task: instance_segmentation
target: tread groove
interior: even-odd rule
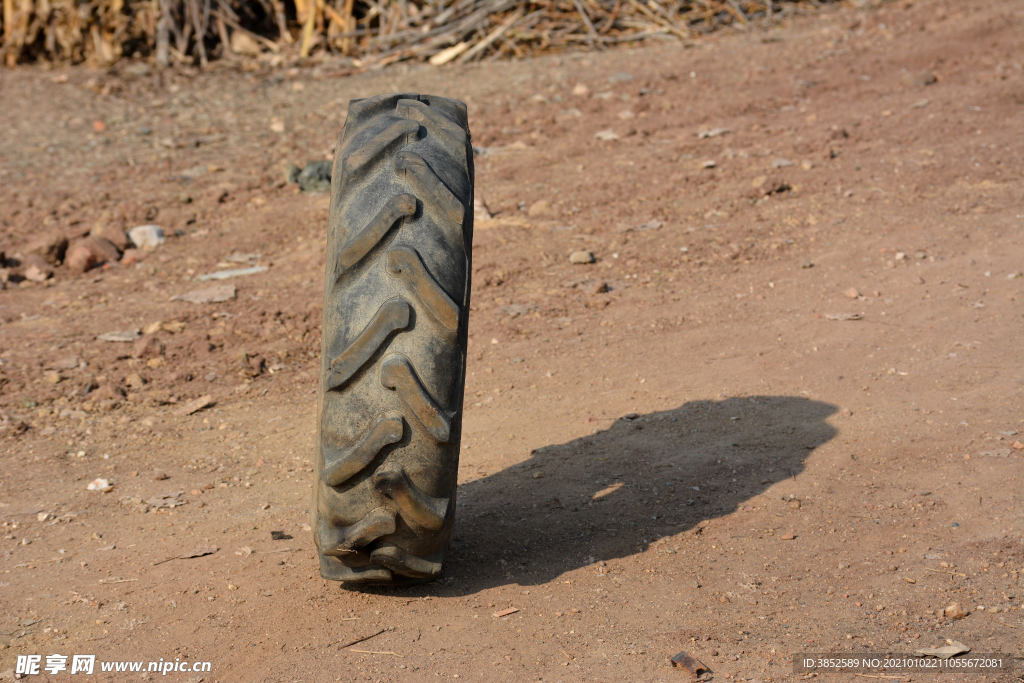
[[[331,373],[327,385],[327,390],[334,390],[344,385],[359,371],[388,340],[392,333],[407,328],[411,319],[411,307],[405,299],[398,297],[385,302],[367,325],[350,345],[330,363]]]
[[[447,443],[450,437],[452,414],[441,407],[437,403],[424,387],[408,359],[404,356],[395,354],[383,362],[380,373],[381,384],[388,389],[394,389],[403,403],[431,435],[439,442]]]

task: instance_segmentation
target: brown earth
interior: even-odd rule
[[[1022,264],[1024,128],[1024,7],[1008,1],[891,3],[875,10],[833,9],[788,19],[781,26],[658,46],[454,68],[402,67],[341,79],[322,69],[145,74],[31,68],[0,72],[5,131],[0,141],[0,222],[9,282],[0,296],[0,519],[0,671],[12,672],[16,654],[95,654],[101,660],[210,660],[209,681],[433,680],[688,681],[667,659],[684,649],[709,666],[714,680],[793,680],[794,653],[904,653],[955,638],[980,653],[1020,654],[1022,615]],[[284,163],[329,157],[350,99],[390,91],[433,92],[467,101],[477,146],[477,186],[494,218],[477,222],[460,498],[453,549],[441,581],[409,589],[351,589],[319,579],[308,522],[327,199],[284,184]],[[17,281],[28,267],[47,268],[24,244],[48,231],[69,236],[148,223],[164,227],[165,244],[77,275],[60,265],[49,282]],[[213,285],[198,275],[253,264],[268,270],[232,279],[237,298],[201,305],[171,298]],[[144,330],[140,342],[99,341],[101,333]],[[903,680],[958,680],[958,674],[912,673]],[[215,403],[189,416],[180,408],[205,395]],[[950,621],[942,611],[955,601],[970,615]],[[113,483],[108,493],[85,489],[98,476]],[[575,251],[591,251],[595,264],[569,263]],[[135,680],[140,674],[97,674],[97,680]],[[970,681],[1010,680],[1008,673],[969,676]]]

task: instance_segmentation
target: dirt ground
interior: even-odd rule
[[[26,68],[0,71],[0,240],[9,279],[0,295],[0,673],[12,679],[17,655],[95,654],[100,661],[211,661],[211,672],[166,674],[181,681],[686,681],[668,659],[684,649],[710,668],[713,681],[795,681],[794,653],[904,653],[956,639],[978,653],[1020,654],[1024,428],[1021,289],[1024,246],[1024,7],[1018,2],[923,1],[793,16],[778,26],[630,49],[458,67],[410,66],[340,78],[329,63],[298,69],[220,65],[205,73]],[[434,93],[466,100],[477,147],[477,191],[494,217],[477,219],[459,502],[453,546],[441,581],[409,589],[356,589],[319,579],[308,521],[328,198],[285,183],[285,163],[330,158],[350,99],[391,91]],[[26,243],[48,231],[77,236],[97,227],[151,224],[161,225],[167,241],[129,266],[116,262],[77,275],[62,265],[47,282],[23,281]],[[237,286],[236,299],[201,305],[171,298],[210,286],[199,275],[252,264],[267,270],[219,282]],[[902,680],[1014,680],[1020,675],[912,673]],[[95,680],[159,680],[160,673],[100,673]],[[141,342],[104,342],[98,335],[139,329]],[[214,404],[187,416],[181,407],[204,395]],[[570,263],[576,251],[592,251],[595,263]],[[109,492],[86,490],[96,477],[109,480]],[[78,680],[66,672],[26,680]],[[946,619],[951,602],[969,615]]]

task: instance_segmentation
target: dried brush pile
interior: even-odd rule
[[[740,26],[821,5],[829,0],[454,0],[149,0],[1,0],[0,53],[8,66],[31,61],[112,63],[123,57],[153,57],[159,65],[207,63],[210,59],[239,55],[304,58],[317,53],[336,53],[350,57],[355,67],[381,66],[405,60],[427,60],[435,64],[515,56],[583,47],[587,49],[657,38],[683,39],[727,25]]]

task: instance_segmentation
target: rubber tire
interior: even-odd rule
[[[474,172],[466,106],[455,100],[419,94],[392,94],[351,101],[333,166],[323,315],[316,465],[311,518],[322,578],[344,582],[398,585],[431,581],[440,575],[454,520],[465,376],[471,268]]]

